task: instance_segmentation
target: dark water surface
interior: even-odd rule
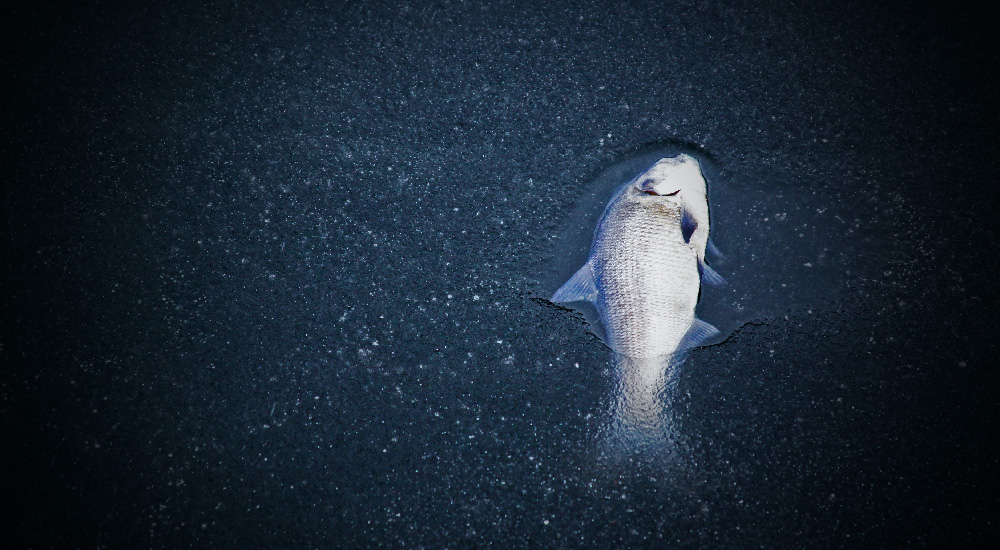
[[[3,73],[17,86],[4,93],[5,238],[0,345],[0,491],[8,506],[5,534],[18,547],[278,548],[283,547],[697,547],[990,546],[997,538],[997,398],[996,185],[998,177],[995,20],[951,6],[898,8],[768,2],[747,8],[716,2],[485,4],[446,2],[319,4],[65,7],[52,13],[16,6],[6,19]],[[670,415],[671,453],[608,453],[604,437],[616,381],[607,349],[587,329],[584,316],[546,301],[589,237],[586,218],[605,170],[665,144],[692,148],[711,163],[713,238],[727,258],[717,269],[732,283],[715,294],[729,338],[694,352],[673,375],[665,403]]]

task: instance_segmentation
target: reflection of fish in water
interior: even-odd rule
[[[618,190],[607,205],[595,231],[589,259],[552,297],[553,302],[591,301],[595,306],[603,324],[607,343],[616,353],[633,358],[650,358],[682,353],[719,334],[715,327],[694,317],[702,280],[712,284],[721,284],[725,281],[705,263],[705,250],[709,247],[709,218],[706,183],[697,160],[685,153],[671,158],[663,158]]]

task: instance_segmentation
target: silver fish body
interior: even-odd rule
[[[677,349],[694,320],[700,284],[695,246],[685,242],[681,230],[681,205],[671,196],[651,196],[630,188],[607,212],[593,243],[590,263],[598,293],[595,305],[602,317],[609,346],[617,352],[630,357],[643,358],[669,354]]]
[[[553,295],[554,302],[590,301],[594,303],[604,326],[606,342],[616,353],[633,358],[648,358],[671,355],[694,347],[719,333],[714,327],[696,318],[695,311],[703,277],[714,282],[723,280],[705,264],[704,256],[708,241],[709,222],[705,182],[696,159],[687,154],[661,160],[619,189],[607,206],[596,228],[589,258],[582,268]]]

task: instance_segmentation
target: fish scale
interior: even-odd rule
[[[712,285],[726,283],[703,259],[709,245],[709,216],[706,184],[697,160],[685,153],[674,157],[661,159],[640,175],[623,185],[611,198],[596,228],[590,255],[584,265],[552,295],[553,302],[589,301],[594,304],[601,318],[606,343],[617,353],[631,358],[649,358],[680,354],[717,336],[720,331],[695,317],[702,279]],[[657,369],[648,369],[653,376]]]
[[[682,206],[676,197],[652,196],[630,189],[606,213],[592,248],[592,266],[596,287],[605,290],[597,295],[596,305],[604,321],[608,344],[618,352],[631,357],[653,357],[667,354],[676,350],[694,320],[700,283],[697,262],[697,248],[684,242],[681,227]]]

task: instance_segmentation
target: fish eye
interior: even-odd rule
[[[638,183],[635,187],[638,190],[648,194],[657,194],[653,191],[655,183],[655,180],[648,178]]]

